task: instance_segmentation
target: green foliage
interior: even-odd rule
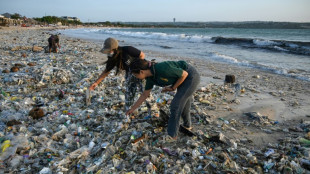
[[[103,24],[109,26],[111,25],[111,22],[109,21],[107,21]]]
[[[22,16],[20,14],[16,13],[15,12],[12,16],[11,14],[11,19],[20,19]]]
[[[60,22],[64,25],[68,25],[70,24],[75,25],[79,25],[83,23],[79,21],[71,21],[67,20],[54,16],[45,16],[41,18],[33,18],[37,21],[48,24],[58,24],[56,23]]]

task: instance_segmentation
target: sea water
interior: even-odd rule
[[[210,61],[220,62],[261,69],[272,72],[304,80],[310,81],[310,29],[247,29],[225,28],[82,28],[76,29],[59,30],[59,32],[68,36],[94,40],[102,43],[107,37],[114,37],[120,41],[119,45],[124,46],[131,45],[145,52],[149,51],[161,53],[165,57],[178,57],[182,60],[182,57],[197,59],[204,59]]]

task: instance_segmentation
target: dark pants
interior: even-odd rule
[[[193,66],[189,65],[186,71],[188,72],[188,76],[187,77],[181,85],[177,88],[177,92],[174,98],[171,103],[170,110],[171,114],[168,123],[168,134],[172,137],[173,137],[177,136],[179,128],[180,123],[180,119],[182,116],[183,121],[183,125],[188,128],[191,127],[190,107],[193,100],[193,95],[197,88],[200,82],[200,76],[198,72]]]

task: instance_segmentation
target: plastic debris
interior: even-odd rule
[[[103,45],[92,42],[69,38],[61,38],[62,48],[58,54],[32,51],[33,45],[44,48],[50,33],[45,30],[29,30],[23,31],[23,37],[16,31],[1,31],[0,55],[1,59],[0,72],[0,139],[1,146],[0,161],[0,173],[110,173],[215,173],[310,173],[309,137],[310,123],[305,121],[288,126],[283,124],[257,112],[246,112],[237,119],[229,113],[240,101],[230,99],[256,92],[254,87],[247,84],[236,84],[232,86],[217,84],[209,84],[200,88],[194,95],[194,101],[191,107],[192,126],[193,130],[189,130],[181,125],[177,141],[171,142],[162,139],[167,134],[167,125],[169,118],[169,104],[174,97],[174,93],[161,93],[161,87],[154,87],[152,94],[148,99],[151,111],[144,104],[135,112],[133,117],[124,116],[125,83],[123,75],[114,76],[115,70],[111,71],[111,75],[103,81],[89,94],[88,88],[104,69],[104,65],[92,61],[104,59],[103,55],[98,56],[96,50],[100,50]],[[255,132],[271,135],[275,132],[285,134],[285,137],[262,146],[255,144],[256,137]],[[218,111],[227,112],[227,117],[217,115]],[[12,36],[17,38],[19,42],[12,41]],[[10,71],[13,66],[15,70]],[[230,84],[235,81],[231,79]]]

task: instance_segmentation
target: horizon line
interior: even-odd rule
[[[310,21],[308,22],[300,22],[284,21],[265,21],[261,20],[245,21],[175,21],[177,22],[169,21],[156,21],[158,22],[152,21],[113,21],[105,20],[107,21],[103,21],[91,22],[92,21],[86,22],[82,22],[85,23],[93,23],[104,22],[102,23],[107,22],[120,22],[124,23],[124,22],[141,23],[143,22],[148,23],[178,23],[194,22],[198,22],[203,23],[205,22],[207,23],[218,22],[229,23],[246,22],[269,22],[286,23],[310,23]]]

